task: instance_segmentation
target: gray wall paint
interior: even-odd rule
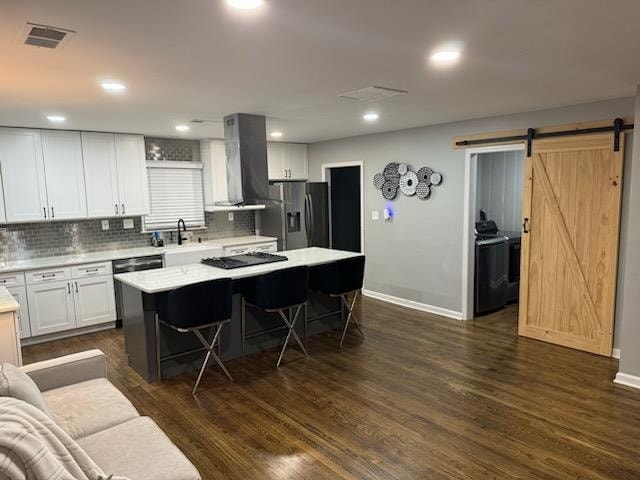
[[[522,219],[522,203],[524,172],[524,151],[511,151],[509,152],[497,152],[478,154],[477,159],[476,219],[480,221],[480,209],[487,213],[487,218],[495,221],[501,230],[512,231],[519,231]]]
[[[313,180],[322,180],[321,164],[335,162],[364,161],[365,252],[367,256],[366,288],[371,290],[454,311],[461,312],[462,258],[462,236],[465,151],[452,149],[451,140],[454,135],[515,129],[593,120],[634,115],[635,99],[631,97],[574,106],[370,135],[311,144],[309,148],[310,175]],[[401,195],[393,204],[397,215],[392,223],[371,220],[371,210],[383,210],[385,202],[372,184],[373,175],[391,161],[405,162],[414,167],[428,165],[443,174],[443,185],[435,189],[430,199],[423,201]],[[631,135],[627,135],[627,169],[631,162]],[[624,199],[623,227],[628,217],[628,200]],[[630,178],[626,175],[625,186]]]
[[[619,285],[617,310],[621,333],[618,337],[621,351],[620,372],[640,377],[640,249],[640,148],[636,148],[633,152],[633,160],[626,165],[625,192],[623,208],[623,223],[619,275],[620,281]],[[635,118],[640,120],[640,86],[638,86],[635,109]],[[635,145],[640,145],[640,128],[636,128],[633,137]]]

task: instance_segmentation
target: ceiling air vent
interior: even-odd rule
[[[198,124],[215,123],[220,124],[223,122],[220,120],[200,119],[194,119],[189,122],[189,123],[194,124]]]
[[[53,49],[60,48],[66,44],[75,31],[56,27],[31,23],[27,23],[21,36],[24,44],[32,46]]]
[[[384,87],[378,86],[372,86],[341,94],[338,95],[339,98],[371,102],[372,101],[378,101],[400,95],[408,94],[408,91]]]

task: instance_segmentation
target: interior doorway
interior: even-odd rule
[[[336,249],[357,252],[364,252],[363,231],[363,167],[361,162],[348,163],[326,164],[322,166],[323,178],[329,185],[330,235],[331,241],[331,248]]]
[[[465,320],[489,313],[510,304],[517,303],[519,298],[521,227],[524,175],[524,144],[467,149],[466,157],[465,207],[463,233],[462,313]]]

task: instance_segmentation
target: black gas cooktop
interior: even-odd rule
[[[228,270],[233,269],[264,264],[285,261],[289,258],[283,256],[260,252],[251,253],[226,257],[215,257],[202,259],[202,263],[214,267]]]

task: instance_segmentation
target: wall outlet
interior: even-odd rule
[[[371,213],[371,220],[375,221],[379,220],[379,211],[377,210],[372,210]]]
[[[109,220],[102,220],[101,224],[102,228],[102,230],[109,230]]]
[[[123,222],[123,228],[126,229],[133,229],[134,227],[134,223],[133,219],[129,219],[124,219]]]
[[[234,212],[228,212],[228,220],[230,221],[234,221]]]

